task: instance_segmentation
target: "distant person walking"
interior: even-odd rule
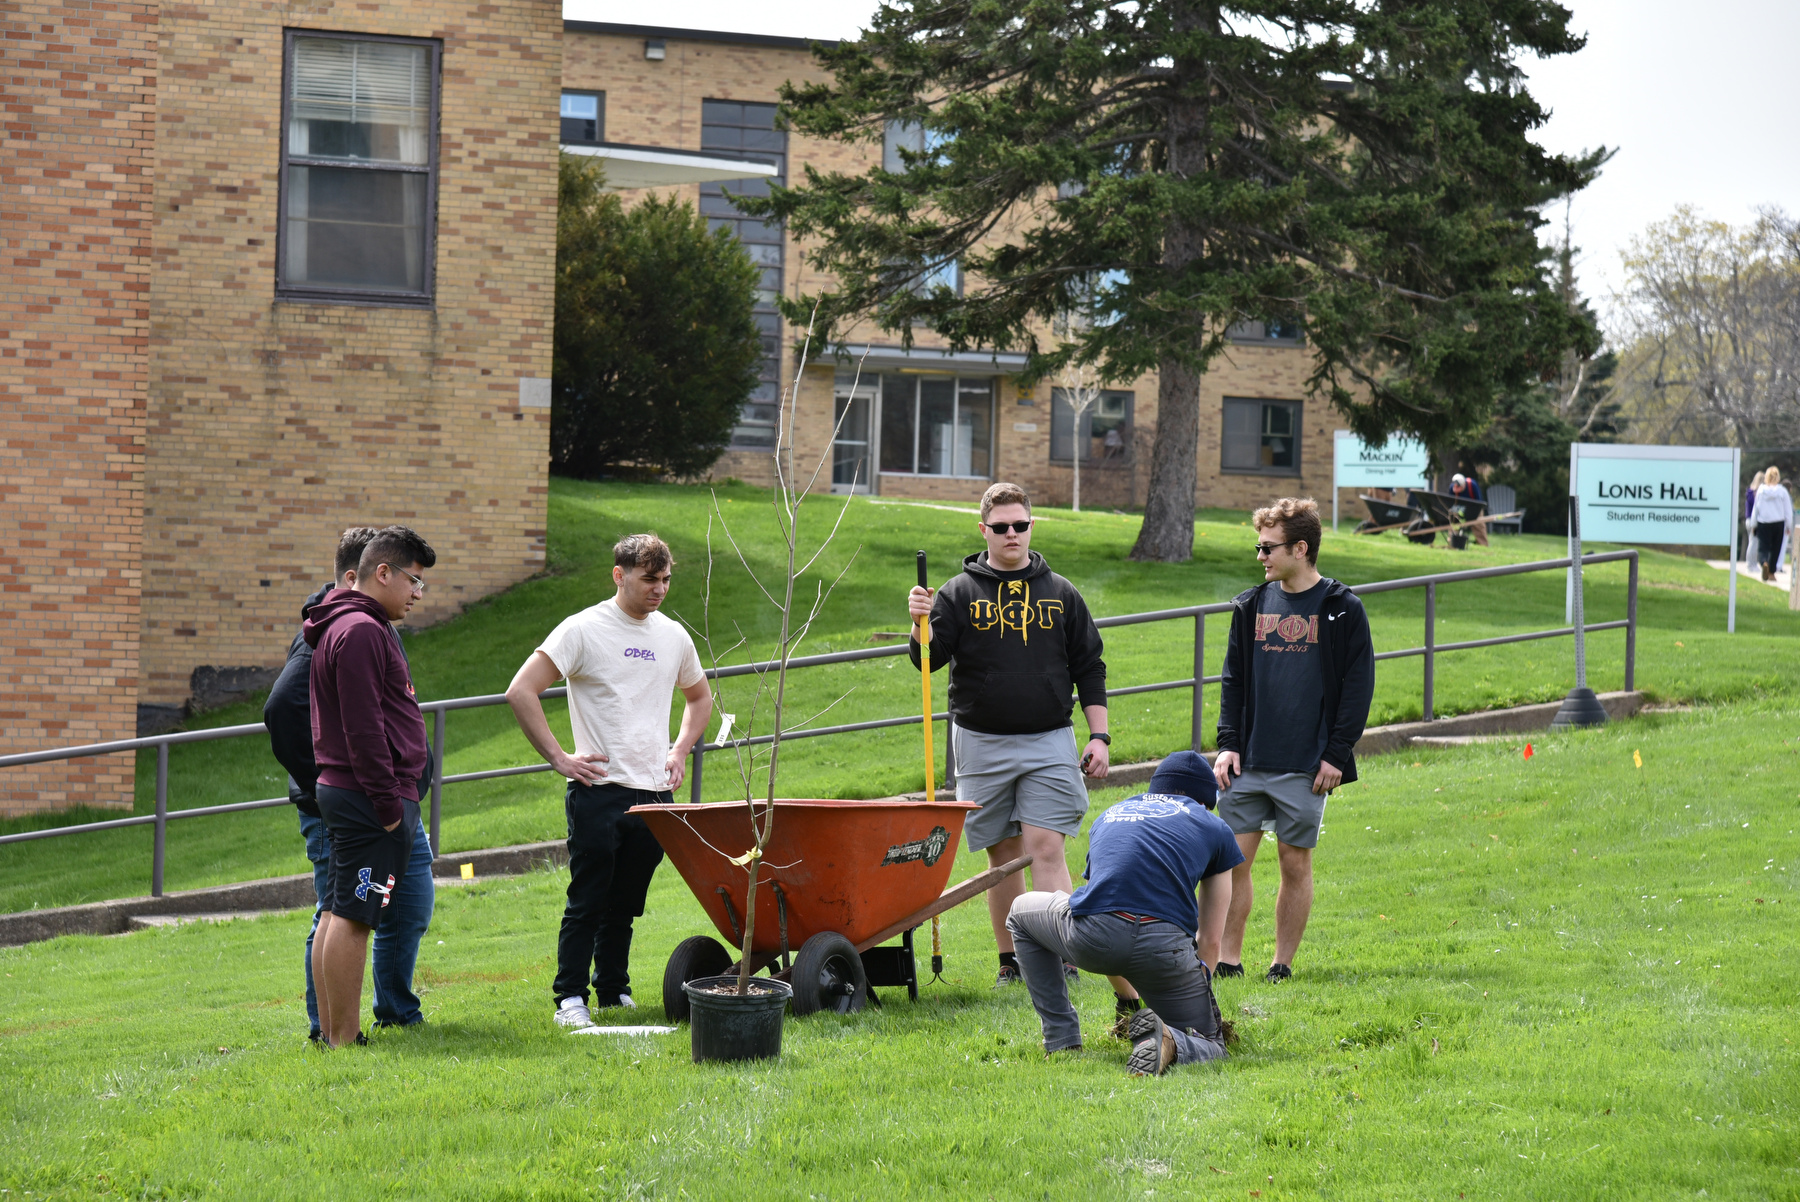
[[[1217,976],[1243,976],[1242,946],[1253,901],[1252,868],[1265,828],[1275,831],[1282,879],[1276,902],[1276,950],[1265,978],[1272,984],[1287,979],[1310,914],[1313,897],[1312,859],[1330,790],[1357,779],[1353,748],[1363,733],[1374,686],[1374,662],[1367,618],[1359,599],[1341,582],[1320,576],[1316,564],[1323,530],[1316,503],[1311,499],[1283,498],[1252,516],[1266,581],[1235,598],[1224,665],[1215,770],[1221,790],[1218,812],[1234,832],[1245,859],[1234,871],[1231,900]]]
[[[552,988],[556,1024],[573,1029],[594,1025],[587,997],[591,977],[595,1007],[631,1007],[629,960],[635,918],[643,914],[649,886],[664,852],[641,817],[627,812],[633,805],[667,803],[685,778],[685,757],[702,737],[714,704],[693,640],[682,626],[659,612],[670,588],[673,560],[668,546],[653,533],[628,535],[614,546],[614,596],[562,621],[518,671],[505,695],[531,746],[567,780],[565,804],[571,872]],[[564,678],[576,753],[566,754],[549,727],[538,694]],[[683,720],[673,746],[668,735],[670,704],[676,688],[684,698]]]
[[[381,529],[364,547],[352,586],[330,590],[313,608],[301,628],[304,640],[314,649],[308,674],[314,755],[318,771],[314,794],[330,840],[329,897],[312,948],[319,1025],[324,1043],[333,1048],[363,1040],[360,1024],[361,995],[369,934],[383,925],[409,873],[420,820],[418,805],[429,763],[428,745],[409,668],[391,624],[402,620],[425,591],[423,573],[435,565],[436,553],[417,533],[399,525]]]
[[[930,614],[932,671],[950,665],[949,701],[958,800],[980,803],[964,825],[971,851],[985,851],[995,867],[1023,855],[1033,855],[1032,884],[1040,892],[1073,892],[1064,850],[1066,839],[1079,831],[1089,804],[1083,774],[1104,779],[1110,763],[1103,642],[1080,592],[1030,549],[1033,524],[1028,493],[1013,483],[996,483],[984,492],[979,528],[987,549],[964,558],[962,572],[938,590],[914,587],[907,597],[913,619]],[[1024,873],[1017,873],[988,890],[987,901],[999,951],[998,986],[1022,981],[1006,918],[1015,899],[1025,891]],[[1084,749],[1078,751],[1070,714],[1077,692],[1090,734]],[[915,625],[909,648],[915,666],[922,659]]]
[[[1771,465],[1764,474],[1764,483],[1758,488],[1751,517],[1754,524],[1759,558],[1762,565],[1761,577],[1765,581],[1774,581],[1784,544],[1794,525],[1794,509],[1791,496],[1781,482],[1781,473],[1777,467]]]
[[[312,947],[330,895],[330,843],[314,795],[318,771],[313,752],[310,695],[310,667],[314,650],[297,630],[285,664],[266,701],[263,714],[275,757],[288,773],[289,797],[296,807],[307,856],[313,865],[317,909],[305,943],[305,998],[312,1041],[322,1037],[312,964]],[[411,987],[418,949],[434,910],[435,888],[431,873],[432,850],[421,819],[414,836],[409,864],[373,941],[374,1016],[377,1026],[407,1026],[422,1020],[421,1004]],[[303,623],[332,590],[353,588],[361,555],[378,531],[372,527],[353,527],[343,532],[336,553],[336,584],[322,586],[302,603],[301,615]],[[418,785],[421,797],[429,786],[431,758],[428,745],[427,768]]]
[[[1757,554],[1757,545],[1755,535],[1755,523],[1753,519],[1757,493],[1766,480],[1766,471],[1760,471],[1754,474],[1746,491],[1743,504],[1744,550],[1744,569],[1748,571],[1752,563],[1756,562]]]

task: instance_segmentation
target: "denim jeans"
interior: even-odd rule
[[[597,1005],[610,1006],[630,990],[629,959],[635,917],[643,914],[649,885],[664,852],[641,817],[626,812],[633,805],[669,802],[671,796],[607,783],[587,787],[571,780],[566,793],[570,879],[558,943],[558,970],[552,987],[553,1003],[574,995],[587,999],[590,972]]]
[[[1007,923],[1015,941],[1018,962],[1040,1019],[1047,1053],[1081,1046],[1080,1022],[1069,1000],[1062,965],[1067,961],[1088,972],[1122,976],[1138,989],[1146,1005],[1162,1019],[1175,1038],[1178,1064],[1220,1059],[1226,1055],[1209,968],[1200,960],[1193,934],[1165,921],[1137,922],[1111,914],[1071,915],[1067,893],[1028,892],[1014,901]]]
[[[409,866],[373,939],[374,1014],[377,1024],[405,1026],[422,1021],[420,1001],[412,990],[412,979],[421,941],[429,926],[435,903],[435,886],[431,872],[433,858],[422,818],[417,828]],[[301,812],[299,818],[308,858],[313,863],[316,904],[313,921],[306,942],[306,1005],[311,1032],[315,1038],[320,1032],[312,966],[312,948],[329,879],[330,854],[326,826],[322,818]]]

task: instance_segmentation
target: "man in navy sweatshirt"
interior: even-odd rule
[[[334,589],[323,598],[303,625],[303,639],[314,648],[309,682],[317,781],[314,796],[332,843],[328,911],[313,942],[313,966],[321,1031],[330,1048],[360,1041],[360,999],[369,935],[380,924],[411,859],[411,834],[418,824],[419,781],[429,760],[424,728],[407,664],[389,625],[404,618],[426,587],[421,574],[435,564],[436,554],[420,535],[402,526],[383,528],[364,549],[353,587]]]
[[[265,703],[263,716],[275,757],[289,775],[289,798],[295,804],[308,858],[313,863],[316,904],[314,921],[305,940],[304,959],[305,998],[310,1040],[322,1039],[312,965],[314,940],[328,900],[330,876],[329,838],[314,796],[319,769],[314,759],[310,697],[310,671],[313,649],[297,629],[286,662]],[[377,1026],[407,1026],[424,1020],[420,1000],[411,987],[420,941],[428,930],[436,898],[431,872],[433,851],[422,821],[414,828],[410,861],[375,936],[372,950],[374,1011]],[[379,531],[362,525],[344,530],[335,555],[335,583],[322,586],[302,603],[302,623],[334,588],[352,588],[363,551]],[[430,784],[430,756],[420,786],[421,795]]]
[[[1126,1033],[1134,1044],[1126,1066],[1132,1076],[1161,1075],[1173,1065],[1223,1059],[1228,1033],[1212,993],[1210,964],[1215,964],[1232,895],[1232,870],[1244,859],[1228,826],[1208,811],[1218,797],[1215,778],[1203,756],[1184,750],[1162,760],[1150,782],[1149,791],[1118,803],[1099,815],[1089,834],[1087,884],[1070,895],[1061,891],[1024,893],[1013,903],[1008,921],[1023,974],[1040,1019],[1047,1054],[1082,1046],[1078,1017],[1069,1001],[1062,963],[1128,980],[1141,992],[1147,1007],[1132,1014]]]

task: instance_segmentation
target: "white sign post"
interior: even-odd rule
[[[1428,488],[1429,452],[1423,443],[1391,436],[1383,445],[1372,447],[1350,431],[1337,430],[1334,438],[1333,529],[1338,526],[1338,489],[1343,488]]]

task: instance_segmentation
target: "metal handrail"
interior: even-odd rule
[[[167,807],[169,746],[267,733],[261,722],[0,756],[0,768],[155,748],[157,757],[154,813],[0,836],[0,845],[141,825],[153,825],[152,896],[162,896],[167,821],[290,805],[287,797],[170,811]],[[1395,579],[1350,586],[1357,596],[1415,588],[1426,590],[1423,646],[1375,653],[1376,661],[1423,656],[1422,713],[1425,720],[1434,719],[1435,660],[1442,653],[1574,635],[1574,626],[1444,644],[1436,643],[1436,597],[1438,585],[1571,568],[1569,557]],[[1108,698],[1179,689],[1192,689],[1191,722],[1192,746],[1201,746],[1204,686],[1222,682],[1222,676],[1204,674],[1206,616],[1232,612],[1235,602],[1220,602],[1095,619],[1096,627],[1107,628],[1183,619],[1194,622],[1192,677],[1106,690]],[[548,763],[444,775],[445,715],[450,711],[506,704],[505,693],[420,702],[419,710],[433,717],[429,836],[434,851],[439,849],[443,785],[531,774],[552,770]],[[1582,565],[1628,561],[1627,612],[1625,619],[1584,625],[1586,632],[1625,630],[1624,688],[1635,686],[1639,554],[1635,549],[1582,555]],[[888,646],[797,657],[787,661],[790,668],[819,667],[909,654],[907,641]],[[782,732],[783,741],[832,736],[923,723],[922,715],[914,715]],[[770,744],[772,734],[712,743],[702,741],[692,749],[691,798],[700,802],[705,753]],[[704,675],[715,680],[756,674],[778,669],[780,662],[772,660],[707,669]],[[953,746],[947,739],[946,776],[953,779],[955,768]],[[540,694],[546,698],[566,698],[567,688],[559,685]],[[933,713],[932,721],[949,721],[948,712]]]

